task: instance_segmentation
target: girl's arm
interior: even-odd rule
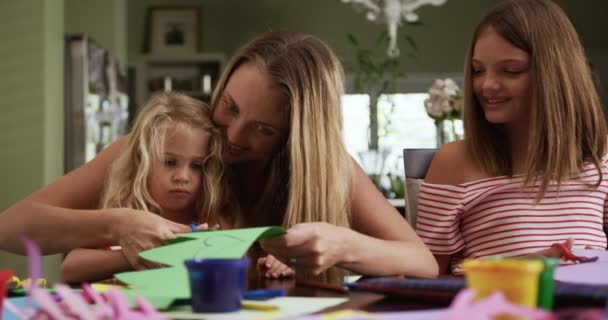
[[[133,269],[121,250],[82,249],[75,249],[68,254],[61,265],[60,273],[62,282],[73,284],[75,283],[100,281],[111,278],[116,273],[132,270]]]
[[[151,213],[124,208],[95,210],[99,204],[105,178],[112,162],[116,159],[127,138],[123,137],[103,150],[98,156],[91,161],[17,203],[0,214],[0,249],[21,254],[25,253],[20,241],[20,236],[24,235],[35,241],[41,248],[43,254],[66,252],[76,248],[96,248],[121,245],[132,266],[142,262],[137,255],[139,251],[160,245],[164,239],[173,237],[175,233],[191,231],[189,227],[169,221]]]
[[[432,161],[424,180],[429,183],[436,184],[442,184],[453,185],[461,183],[468,180],[474,180],[482,177],[477,177],[478,173],[476,169],[471,167],[472,162],[467,157],[466,146],[464,141],[457,141],[442,146],[437,152]],[[439,266],[439,275],[451,274],[450,265],[451,259],[451,255],[441,254],[433,254]]]

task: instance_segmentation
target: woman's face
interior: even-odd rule
[[[257,63],[247,62],[238,67],[233,73],[227,83],[224,91],[213,111],[213,120],[215,124],[222,128],[227,142],[224,161],[230,164],[236,164],[248,162],[258,162],[265,163],[285,140],[289,130],[288,125],[287,100],[273,84],[265,67]]]
[[[529,77],[530,59],[528,53],[514,46],[494,31],[493,27],[487,27],[478,37],[474,48],[472,60],[472,72],[473,90],[479,104],[483,110],[487,121],[496,124],[505,124],[518,122],[527,123],[530,111],[530,81]]]

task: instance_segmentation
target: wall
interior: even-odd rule
[[[5,209],[15,202],[52,181],[62,174],[63,164],[63,0],[24,0],[22,1],[0,1],[0,74],[0,115],[0,126],[3,132],[0,136],[0,191],[0,211]],[[0,253],[0,268],[7,267],[18,271],[22,275],[25,271],[25,260],[21,257]],[[59,256],[45,258],[46,274],[51,280],[56,279],[58,272]]]
[[[84,33],[89,35],[102,47],[110,50],[115,54],[122,67],[126,66],[127,60],[127,40],[126,24],[127,20],[126,13],[127,7],[126,0],[65,0],[65,33]]]
[[[135,56],[140,54],[145,33],[144,26],[146,8],[155,5],[193,5],[202,7],[202,34],[203,50],[211,52],[220,51],[229,55],[242,44],[255,35],[271,29],[284,29],[312,33],[326,41],[342,59],[347,68],[354,60],[352,49],[346,38],[346,32],[354,33],[362,42],[371,45],[384,26],[367,22],[362,13],[356,13],[349,5],[337,0],[260,0],[252,1],[230,0],[208,0],[204,1],[184,0],[139,0],[128,2],[129,19],[128,24],[129,35],[128,56]],[[473,28],[483,15],[498,0],[448,0],[446,4],[440,7],[424,6],[417,11],[424,26],[404,26],[399,29],[402,51],[406,48],[403,35],[408,34],[413,37],[418,47],[418,53],[414,59],[402,53],[401,62],[404,71],[415,73],[462,72],[464,57]],[[558,0],[557,2],[564,8],[579,31],[589,54],[599,60],[608,55],[608,44],[603,33],[608,27],[608,1],[593,1],[583,6],[579,0]],[[608,82],[608,73],[604,72],[602,77]]]

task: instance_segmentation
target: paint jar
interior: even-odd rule
[[[539,287],[539,278],[540,274],[543,269],[543,264],[540,260],[524,259],[477,259],[473,260],[465,260],[463,265],[466,278],[467,286],[476,290],[476,299],[481,299],[500,291],[510,302],[532,308],[537,306]],[[499,317],[502,319],[518,319],[513,317]]]
[[[554,303],[554,293],[555,289],[554,272],[556,267],[560,265],[560,260],[555,258],[541,257],[537,259],[543,263],[543,269],[539,277],[538,307],[542,308],[546,310],[552,310]]]
[[[186,260],[185,264],[188,269],[193,311],[199,313],[228,312],[238,311],[241,307],[241,302],[245,289],[247,273],[250,261],[246,258],[240,259],[196,259]]]
[[[13,275],[10,270],[6,269],[0,269],[0,319],[2,319],[3,311],[3,306],[4,300],[7,294],[8,284],[9,278],[10,280]]]

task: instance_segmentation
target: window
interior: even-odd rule
[[[343,134],[347,150],[361,165],[368,174],[381,174],[392,173],[399,176],[404,176],[403,168],[402,149],[407,148],[437,148],[437,130],[433,119],[428,116],[423,103],[428,97],[428,93],[408,93],[406,94],[394,94],[381,96],[378,102],[378,132],[380,149],[384,151],[385,159],[371,159],[367,154],[370,123],[369,116],[369,96],[364,94],[348,94],[343,96],[342,101],[343,123]],[[462,121],[456,120],[454,129],[459,133],[463,133]]]

